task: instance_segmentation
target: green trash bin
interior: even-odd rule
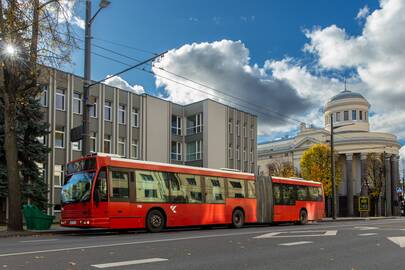
[[[46,230],[50,228],[52,224],[54,217],[54,216],[44,214],[37,206],[33,205],[24,205],[23,208],[23,213],[26,221],[27,229],[30,230]]]

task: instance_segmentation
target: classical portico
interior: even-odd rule
[[[399,151],[400,145],[395,135],[387,133],[370,131],[369,116],[370,104],[361,94],[345,90],[333,97],[325,104],[324,110],[325,128],[306,127],[303,123],[297,136],[260,144],[258,148],[258,157],[259,173],[267,174],[267,164],[275,160],[292,163],[299,170],[301,156],[309,147],[316,143],[329,143],[330,137],[330,117],[332,113],[334,124],[334,143],[339,165],[342,170],[342,178],[337,191],[339,198],[338,212],[340,216],[359,216],[358,205],[358,197],[363,196],[370,196],[367,172],[367,158],[372,152],[382,158],[380,163],[384,165],[381,172],[383,176],[381,191],[378,198],[373,198],[372,212],[365,214],[380,215],[399,215],[397,188],[399,184]]]

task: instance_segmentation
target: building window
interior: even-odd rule
[[[232,119],[229,119],[228,126],[229,134],[232,134],[233,132],[233,128]]]
[[[245,138],[246,138],[248,137],[247,130],[246,124],[247,126],[246,122],[243,126],[243,133]]]
[[[336,117],[335,122],[340,122],[341,120],[340,116],[340,112],[336,112]]]
[[[109,121],[113,120],[112,119],[112,102],[110,101],[105,101],[104,106],[104,120]]]
[[[359,120],[363,120],[363,111],[359,111]]]
[[[97,118],[97,99],[95,98],[93,105],[89,106],[89,113],[90,117],[95,118]]]
[[[236,128],[237,136],[240,136],[240,123],[238,120],[236,123]]]
[[[182,144],[179,142],[172,142],[171,149],[171,158],[172,160],[176,160],[181,161],[182,159]]]
[[[125,137],[119,137],[118,142],[118,155],[119,155],[124,157],[125,155],[125,151],[126,145],[125,147],[126,142],[125,141]]]
[[[64,142],[65,130],[63,126],[56,126],[55,131],[55,143],[54,141],[55,148],[64,148]]]
[[[82,147],[82,140],[78,140],[80,141],[76,141],[71,143],[72,147],[72,150],[77,151],[81,151]]]
[[[57,110],[65,111],[65,90],[57,89],[56,90],[56,96],[55,105]]]
[[[191,142],[187,144],[187,161],[201,160],[202,158],[202,140],[198,140],[198,141]]]
[[[41,85],[42,90],[42,94],[41,92],[39,99],[40,97],[40,103],[43,107],[47,107],[48,105],[48,85],[43,85],[42,87]]]
[[[198,113],[198,114],[191,116],[187,117],[187,135],[190,135],[202,132],[202,113]]]
[[[230,144],[228,148],[228,157],[229,159],[233,159],[233,153],[232,144]]]
[[[82,95],[79,93],[74,92],[73,95],[73,113],[80,114],[82,114]]]
[[[137,139],[133,139],[131,145],[131,158],[136,159],[138,159],[138,141]]]
[[[239,145],[236,150],[236,159],[239,160],[240,160],[240,150]]]
[[[90,135],[90,151],[94,153],[98,152],[97,151],[97,133],[95,132],[91,132]]]
[[[61,187],[63,184],[63,166],[61,165],[54,165],[54,174],[53,183],[55,187]]]
[[[244,148],[243,153],[243,160],[246,161],[247,161],[247,153],[246,148]]]
[[[352,110],[352,120],[357,120],[357,111],[356,110]]]
[[[104,135],[104,152],[107,153],[111,153],[111,135]]]
[[[132,127],[138,128],[139,126],[139,114],[138,109],[134,108],[132,110]]]
[[[348,111],[344,111],[344,121],[348,121],[349,119],[349,112]]]
[[[254,137],[254,125],[252,123],[250,130],[251,134],[251,138],[253,141]]]
[[[125,124],[126,122],[126,114],[125,116],[126,110],[125,105],[119,105],[118,110],[118,123],[121,124]]]
[[[182,118],[180,116],[172,115],[172,120],[171,124],[172,134],[177,135],[181,135],[182,122]]]
[[[253,162],[254,162],[253,155],[253,149],[251,149],[250,152],[250,161]]]

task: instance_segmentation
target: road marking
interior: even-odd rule
[[[330,236],[334,236],[337,234],[337,230],[329,230],[325,231],[304,231],[284,232],[274,232],[261,235],[252,238],[258,239],[269,238],[282,238],[301,237],[315,237]],[[286,235],[284,234],[289,234],[289,233],[294,235]]]
[[[387,239],[393,242],[402,248],[404,248],[405,246],[405,237],[388,237]]]
[[[31,243],[42,242],[46,242],[60,240],[58,239],[44,239],[42,240],[30,240],[20,241],[20,243]]]
[[[380,228],[376,227],[372,227],[362,226],[357,226],[359,227],[354,227],[355,229],[362,230],[376,230]]]
[[[377,233],[365,233],[361,234],[358,234],[358,236],[370,236],[377,235]]]
[[[103,268],[108,268],[125,266],[141,264],[159,262],[168,261],[168,259],[160,258],[148,258],[150,259],[145,259],[126,261],[118,262],[101,264],[91,265],[93,267],[102,269]]]
[[[278,245],[283,246],[291,246],[300,245],[314,243],[311,241],[299,241],[299,242],[283,243]]]
[[[266,231],[256,232],[258,231],[250,231],[248,232],[222,234],[204,235],[200,236],[184,237],[170,239],[150,240],[130,242],[114,243],[110,244],[81,246],[76,247],[53,249],[41,250],[27,251],[23,252],[11,253],[0,254],[0,257],[17,256],[22,255],[37,254],[53,252],[61,252],[66,251],[86,249],[99,248],[121,246],[132,245],[152,243],[164,242],[177,241],[199,239],[204,239],[211,238],[232,236],[245,235],[253,235],[257,234],[266,233]],[[397,224],[403,224],[403,220],[397,219],[382,222],[378,221],[369,221],[376,225]],[[343,224],[341,225],[319,225],[318,229],[335,228],[348,228],[353,227],[353,224]],[[295,229],[288,228],[279,231],[286,232],[294,230]],[[318,226],[316,225],[307,225],[310,226]]]

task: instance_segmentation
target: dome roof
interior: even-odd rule
[[[366,100],[361,94],[354,92],[352,92],[348,90],[344,90],[330,99],[331,102],[334,101],[345,99],[352,98],[360,98]]]

